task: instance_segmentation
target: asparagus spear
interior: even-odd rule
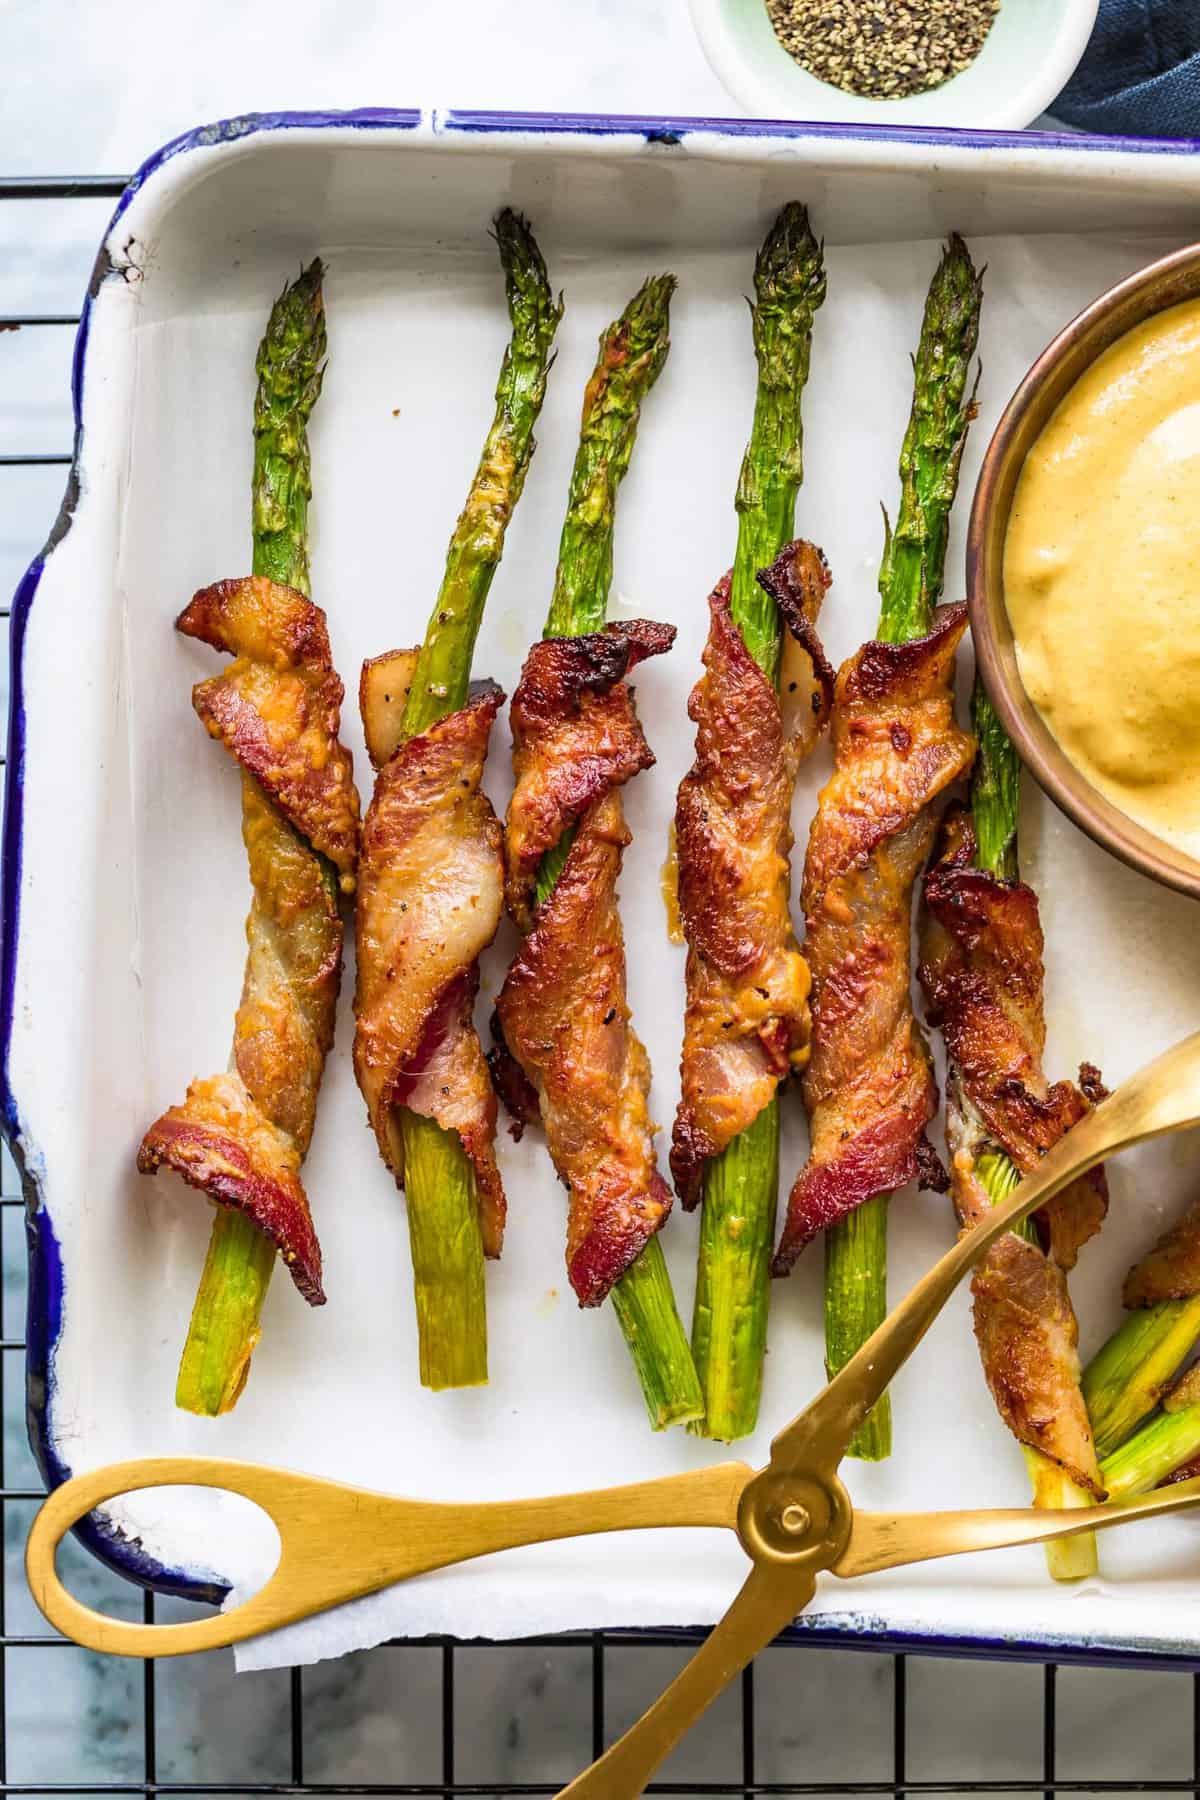
[[[823,251],[811,232],[806,207],[794,202],[784,206],[759,250],[755,270],[756,301],[750,310],[758,376],[753,425],[740,473],[736,501],[738,536],[731,592],[731,611],[751,654],[772,681],[778,680],[782,635],[777,605],[757,582],[757,572],[769,566],[793,535],[796,497],[803,478],[801,401],[809,370],[813,319],[826,294]]]
[[[631,461],[643,401],[657,379],[669,351],[669,306],[676,284],[674,275],[648,277],[617,320],[602,333],[597,361],[585,391],[579,441],[570,484],[551,602],[544,637],[583,635],[601,630],[605,624],[612,573],[617,492]]]
[[[580,440],[572,474],[553,594],[544,636],[581,636],[603,628],[610,587],[617,490],[630,462],[642,403],[661,370],[669,348],[669,304],[676,283],[672,275],[649,278],[601,338],[598,360],[585,394]],[[657,1429],[700,1417],[703,1403],[689,1347],[677,1309],[661,1244],[655,1235],[612,1291],[613,1305],[633,1359],[652,1426]],[[542,860],[535,892],[539,906],[552,891],[564,866],[573,834],[568,832]]]
[[[1131,1499],[1157,1486],[1169,1475],[1196,1456],[1200,1448],[1200,1404],[1176,1413],[1162,1411],[1147,1420],[1130,1439],[1101,1462],[1101,1477],[1110,1499]]]
[[[878,636],[884,642],[899,643],[925,635],[932,628],[933,610],[942,592],[948,527],[972,405],[967,393],[969,366],[977,343],[982,287],[965,243],[953,233],[929,289],[914,367],[913,406],[900,457],[902,496],[895,527],[887,532],[879,580],[881,603]],[[886,1315],[887,1194],[869,1200],[825,1233],[825,1320],[827,1365],[831,1376],[858,1350]],[[852,1455],[872,1461],[888,1456],[891,1446],[890,1400],[886,1393],[865,1421],[848,1451]]]
[[[1154,1409],[1177,1368],[1191,1352],[1200,1338],[1200,1297],[1191,1297],[1130,1310],[1119,1328],[1100,1349],[1084,1371],[1083,1391],[1092,1423],[1097,1454],[1104,1461]]]
[[[976,866],[1004,880],[1019,879],[1017,836],[1021,760],[993,708],[982,683],[977,678],[972,701],[973,726],[978,740],[977,758],[972,773],[970,801],[977,842]],[[1090,1490],[1077,1486],[1058,1464],[1032,1447],[1022,1447],[1037,1506],[1048,1509],[1064,1509],[1094,1504]],[[1097,1572],[1096,1537],[1090,1532],[1044,1545],[1050,1576],[1059,1581],[1076,1580]],[[976,1171],[992,1205],[999,1204],[1020,1184],[1020,1173],[1009,1157],[997,1149],[979,1157]],[[1020,1234],[1036,1244],[1038,1239],[1032,1218],[1018,1226]]]
[[[1101,1462],[1101,1477],[1111,1499],[1129,1499],[1152,1489],[1185,1463],[1191,1463],[1200,1452],[1200,1404],[1195,1397],[1195,1370],[1180,1385],[1178,1394],[1168,1396],[1161,1409],[1150,1418],[1123,1444]]]
[[[778,680],[782,632],[776,604],[756,581],[757,571],[770,565],[794,534],[795,503],[802,476],[802,395],[808,374],[814,313],[826,296],[822,249],[813,237],[805,207],[790,202],[776,218],[756,258],[752,329],[758,372],[754,419],[737,489],[738,536],[731,592],[731,614],[751,655],[772,683]],[[705,1399],[705,1417],[689,1429],[728,1442],[755,1430],[763,1378],[779,1169],[779,1110],[774,1097],[755,1119],[708,1167],[701,1215],[699,1257],[691,1346]]]
[[[323,266],[316,258],[297,280],[286,289],[272,311],[256,360],[257,387],[254,417],[254,458],[252,490],[253,572],[310,595],[308,507],[311,496],[311,465],[306,426],[322,386],[326,340],[322,292]]]
[[[321,388],[326,340],[320,259],[315,259],[274,305],[257,357],[252,492],[253,572],[309,595],[308,514],[311,479],[307,424]],[[276,1259],[276,1246],[244,1213],[217,1206],[209,1246],[177,1380],[176,1405],[211,1417],[231,1407],[244,1384],[253,1350],[260,1334],[260,1314]],[[326,865],[322,871],[334,885],[333,869]]]
[[[553,341],[563,308],[551,292],[544,261],[527,223],[508,208],[495,221],[512,330],[497,384],[495,414],[470,492],[450,543],[443,578],[416,667],[403,718],[404,737],[410,738],[460,708],[467,701],[473,650],[493,577],[501,559],[507,526],[519,499],[535,445],[533,431],[544,397]],[[479,1385],[487,1381],[487,1341],[483,1251],[473,1171],[457,1137],[428,1119],[401,1108],[406,1192],[418,1327],[421,1384],[433,1389]]]

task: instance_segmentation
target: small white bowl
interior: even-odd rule
[[[1071,76],[1083,54],[1095,23],[1099,0],[1005,0],[978,56],[968,68],[935,89],[904,98],[884,100],[860,97],[819,80],[797,64],[777,39],[763,0],[689,0],[694,26],[714,72],[748,116],[809,121],[963,127],[975,129],[1021,129],[1043,113]]]

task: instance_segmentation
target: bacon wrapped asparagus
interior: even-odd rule
[[[355,1070],[383,1158],[406,1193],[419,1339],[420,1380],[431,1389],[477,1385],[488,1380],[484,1259],[500,1255],[506,1203],[494,1153],[496,1103],[473,1021],[480,954],[496,934],[502,910],[504,873],[499,822],[480,786],[490,730],[504,695],[488,682],[469,692],[471,660],[487,597],[535,446],[533,431],[542,404],[561,303],[554,299],[540,252],[525,221],[508,209],[495,220],[512,331],[498,380],[495,415],[470,492],[450,544],[442,583],[421,650],[395,652],[365,665],[361,689],[362,716],[377,783],[364,825],[356,931]]]
[[[1159,1403],[1176,1372],[1200,1340],[1200,1204],[1199,1200],[1129,1273],[1122,1289],[1127,1318],[1091,1361],[1084,1373],[1083,1386],[1101,1460],[1109,1459]]]
[[[967,622],[964,605],[936,607],[942,588],[948,522],[973,403],[966,390],[977,338],[982,285],[964,243],[952,236],[929,290],[914,371],[913,410],[901,454],[902,499],[895,529],[888,533],[880,576],[880,633],[846,662],[837,675],[833,714],[834,774],[822,793],[810,835],[802,888],[813,989],[813,1046],[802,1087],[813,1139],[810,1158],[793,1186],[773,1272],[785,1275],[807,1242],[824,1230],[826,1361],[831,1374],[846,1363],[886,1313],[886,1223],[888,1194],[912,1180],[942,1188],[946,1177],[925,1132],[938,1104],[931,1060],[910,1004],[912,886],[934,840],[937,798],[970,766],[974,744],[953,718],[954,656]],[[890,1451],[890,1411],[886,1394],[857,1435],[849,1453],[877,1460]]]
[[[688,704],[697,728],[696,761],[680,788],[675,822],[680,916],[689,948],[681,1100],[674,1126],[671,1165],[677,1191],[688,1210],[703,1200],[692,1347],[705,1398],[705,1421],[692,1429],[728,1441],[754,1431],[761,1394],[778,1184],[779,1142],[778,1085],[807,1060],[809,975],[790,920],[790,808],[796,768],[815,745],[828,716],[833,680],[813,628],[829,579],[821,553],[801,542],[788,547],[802,472],[801,399],[809,368],[813,318],[825,295],[824,261],[802,205],[790,204],[777,217],[757,257],[752,325],[758,372],[755,416],[737,490],[738,540],[734,567],[712,593],[704,674]]]
[[[253,488],[253,576],[201,590],[176,621],[178,630],[234,657],[222,673],[197,685],[192,700],[204,725],[242,767],[243,830],[253,894],[247,929],[249,950],[229,1072],[192,1083],[184,1103],[170,1108],[147,1132],[137,1156],[142,1173],[171,1167],[219,1206],[179,1373],[176,1401],[184,1409],[213,1416],[232,1408],[243,1388],[260,1330],[260,1312],[277,1254],[310,1304],[323,1303],[320,1249],[299,1171],[312,1134],[324,1059],[332,1042],[343,938],[337,893],[353,891],[358,847],[358,807],[349,754],[338,741],[342,685],[333,669],[325,616],[308,598],[307,510],[312,489],[306,423],[320,391],[325,343],[320,262],[315,260],[277,301],[258,355]]]
[[[1087,1366],[1082,1384],[1101,1460],[1101,1479],[1112,1498],[1132,1497],[1170,1478],[1183,1479],[1200,1471],[1194,1464],[1200,1453],[1200,1374],[1195,1366],[1177,1381],[1174,1376],[1200,1341],[1200,1203],[1198,1199],[1127,1274],[1122,1293],[1128,1317]]]
[[[1019,759],[978,683],[972,708],[979,746],[971,787],[971,812],[953,808],[945,819],[937,852],[925,877],[920,979],[929,1004],[929,1021],[943,1032],[948,1058],[947,1131],[954,1203],[961,1225],[967,1230],[1021,1181],[1103,1093],[1095,1068],[1081,1068],[1079,1087],[1065,1080],[1049,1086],[1041,1068],[1044,1040],[1042,939],[1036,894],[1018,876],[1017,839]],[[973,1276],[974,1323],[986,1380],[1002,1418],[1024,1448],[1037,1504],[1049,1508],[1087,1505],[1103,1497],[1103,1483],[1081,1386],[1077,1325],[1066,1282],[1080,1249],[1103,1223],[1108,1198],[1103,1170],[1092,1170],[1047,1204],[1018,1232],[1009,1232],[989,1251]],[[1046,1546],[1048,1568],[1058,1580],[1076,1579],[1096,1571],[1095,1537],[1084,1534]]]
[[[653,1427],[696,1418],[703,1408],[699,1388],[657,1235],[670,1208],[670,1194],[656,1166],[648,1104],[649,1060],[632,1027],[626,992],[625,949],[615,889],[628,836],[619,789],[652,760],[624,677],[639,661],[669,649],[674,628],[641,621],[606,625],[617,489],[630,460],[642,402],[666,359],[672,276],[650,279],[601,338],[599,360],[589,382],[545,638],[530,652],[511,706],[515,785],[506,825],[506,898],[513,918],[525,936],[498,998],[492,1072],[518,1129],[538,1118],[568,1196],[567,1269],[581,1306],[599,1306],[610,1293],[637,1370]]]
[[[810,836],[802,892],[807,924],[806,950],[814,978],[814,1044],[803,1087],[811,1121],[812,1155],[791,1191],[787,1220],[774,1261],[777,1273],[787,1273],[799,1252],[821,1231],[843,1230],[837,1251],[828,1250],[831,1312],[845,1298],[851,1276],[838,1273],[839,1253],[867,1272],[855,1249],[856,1210],[913,1180],[944,1189],[945,1177],[925,1131],[938,1106],[929,1052],[911,1010],[909,945],[913,886],[937,828],[934,802],[970,765],[973,743],[953,718],[954,655],[967,623],[964,606],[941,607],[931,632],[901,644],[872,641],[844,664],[836,681],[833,726],[835,773],[822,794]],[[826,1339],[831,1368],[847,1358],[846,1326],[861,1326],[834,1313]],[[883,1247],[869,1263],[871,1287],[883,1277]]]

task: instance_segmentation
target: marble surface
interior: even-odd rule
[[[156,144],[199,121],[255,108],[425,104],[699,113],[732,110],[692,37],[685,0],[591,0],[569,9],[554,0],[358,1],[352,8],[322,0],[261,0],[251,9],[222,0],[188,10],[153,0],[110,0],[108,7],[44,0],[5,8],[6,79],[3,173],[127,172]],[[235,1677],[227,1653],[158,1666],[149,1767],[143,1669],[50,1640],[6,1650],[7,1780],[41,1791],[63,1783],[230,1783],[246,1793],[292,1776],[292,1688],[286,1672]],[[463,1647],[454,1654],[454,1778],[486,1794],[490,1782],[562,1782],[591,1754],[593,1667],[588,1647]],[[757,1662],[754,1722],[756,1780],[767,1783],[890,1782],[893,1770],[894,1669],[889,1658],[808,1648],[770,1650]],[[304,1672],[303,1777],[328,1784],[441,1782],[443,1653],[439,1646],[385,1647]],[[1029,1665],[908,1659],[906,1774],[911,1781],[1041,1781],[1043,1673]],[[1057,1677],[1057,1776],[1072,1781],[1188,1780],[1193,1774],[1192,1680],[1181,1674],[1062,1670]],[[0,207],[0,312],[76,310],[108,204],[27,204]],[[0,453],[61,450],[69,440],[69,331],[0,334]],[[50,524],[61,489],[61,469],[0,470],[0,590],[7,594]],[[662,1777],[682,1786],[741,1778],[740,1696],[735,1688],[675,1755]],[[681,1651],[616,1645],[605,1656],[605,1724],[618,1732],[675,1671]],[[23,1579],[22,1550],[33,1502],[11,1502],[5,1509],[4,1630],[21,1637],[45,1634]],[[9,1487],[38,1484],[24,1435],[20,1355],[3,1353],[4,1478]],[[141,1597],[74,1548],[65,1556],[69,1580],[87,1602],[132,1616]],[[19,1211],[3,1210],[3,1333],[22,1334],[24,1275]],[[6,1157],[3,1192],[16,1191]]]

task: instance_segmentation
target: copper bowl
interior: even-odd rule
[[[1090,783],[1067,757],[1023,688],[1005,601],[1003,570],[1004,546],[1014,493],[1027,454],[1063,398],[1090,365],[1119,338],[1146,319],[1178,303],[1200,297],[1200,245],[1192,245],[1154,263],[1107,291],[1067,325],[1036,360],[1005,410],[987,450],[972,505],[967,550],[967,587],[972,633],[980,669],[990,697],[1021,758],[1043,789],[1094,841],[1139,872],[1200,899],[1200,862],[1133,821]]]

